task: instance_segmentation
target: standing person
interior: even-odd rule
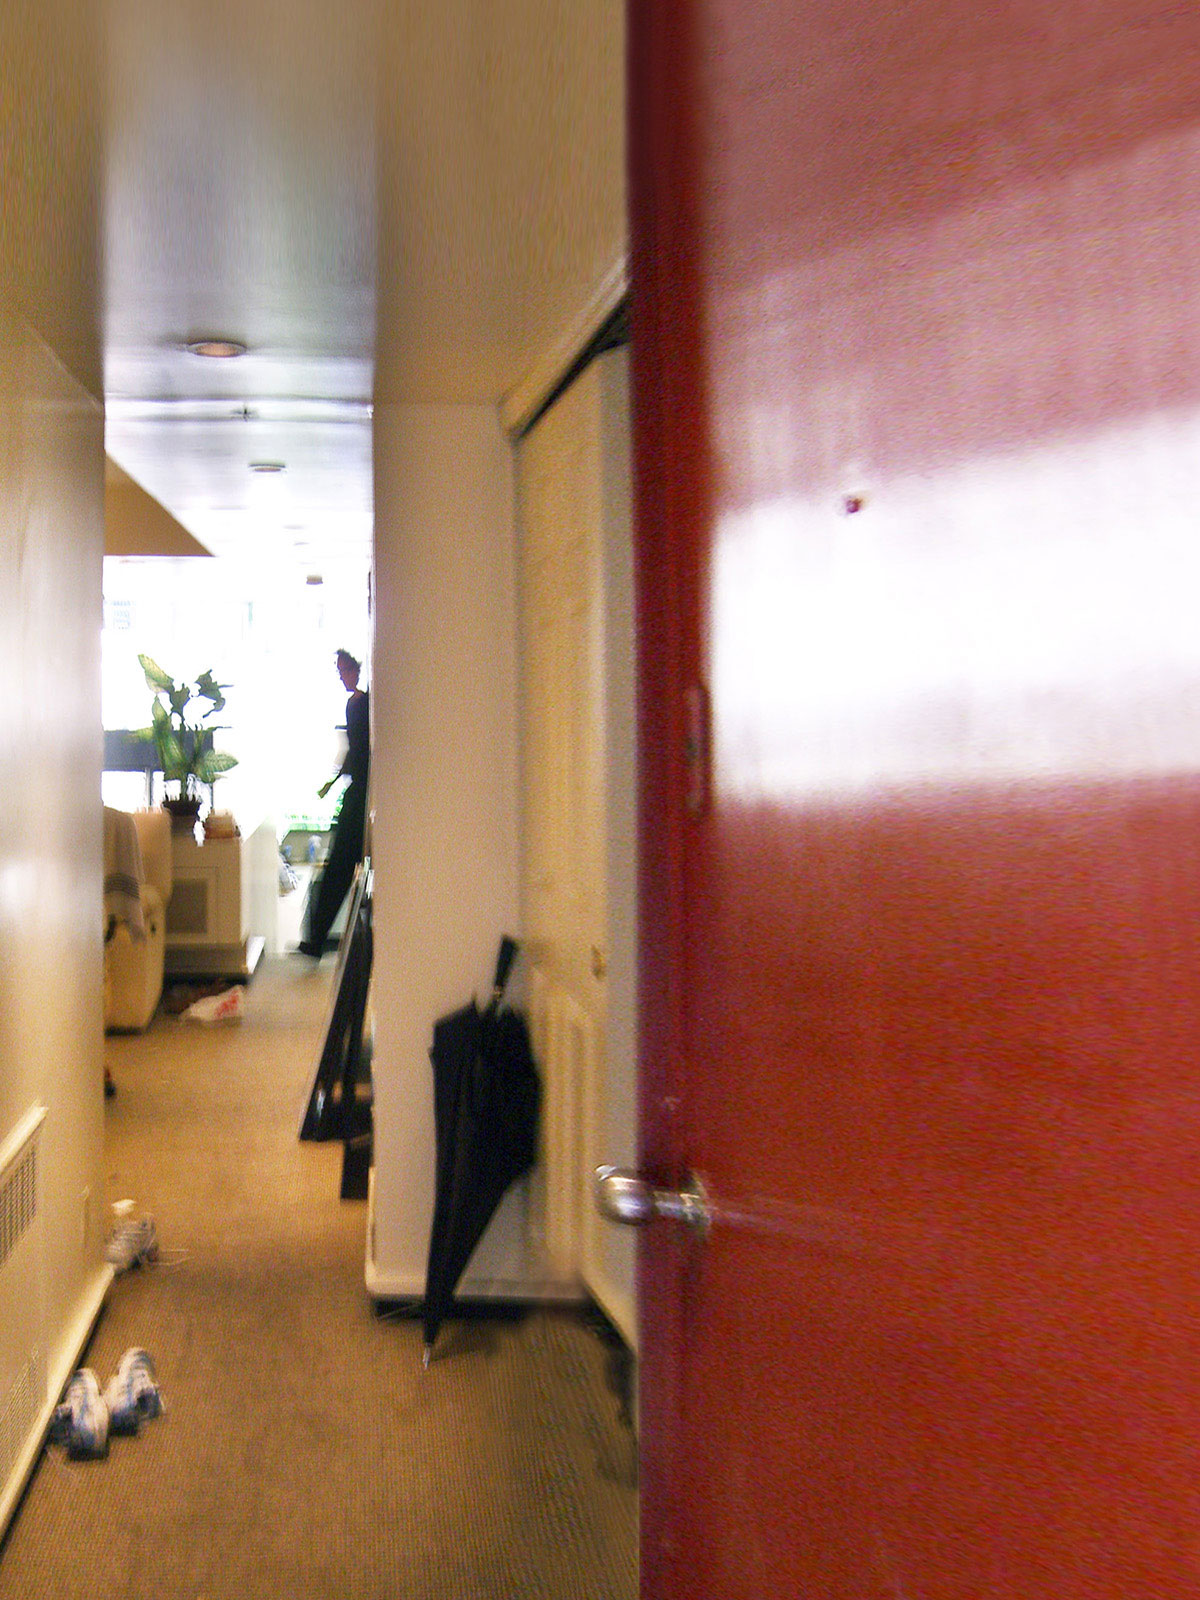
[[[326,939],[353,880],[355,867],[363,857],[370,751],[369,694],[358,687],[361,663],[345,649],[337,650],[336,668],[348,695],[346,711],[347,753],[339,771],[318,791],[322,799],[343,775],[349,780],[335,818],[332,839],[320,882],[310,904],[308,935],[299,945],[300,952],[319,960],[324,951]]]

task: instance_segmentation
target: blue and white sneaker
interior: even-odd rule
[[[52,1440],[66,1445],[68,1453],[74,1459],[102,1458],[107,1454],[110,1423],[109,1410],[94,1372],[87,1367],[77,1371],[69,1381],[62,1401],[52,1416],[50,1434]]]
[[[158,1258],[159,1248],[154,1219],[149,1216],[123,1221],[113,1232],[106,1243],[105,1254],[107,1260],[119,1274],[145,1262],[155,1262]]]
[[[103,1398],[108,1410],[112,1432],[119,1434],[137,1434],[142,1422],[158,1416],[163,1410],[161,1396],[150,1356],[144,1349],[133,1347],[125,1352],[114,1375],[105,1389]]]

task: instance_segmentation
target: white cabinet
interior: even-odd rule
[[[249,977],[265,946],[274,946],[278,884],[277,845],[274,826],[266,822],[246,837],[210,839],[198,844],[190,833],[175,833],[172,838],[173,887],[166,915],[166,972],[173,977],[207,975]]]

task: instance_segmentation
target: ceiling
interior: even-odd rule
[[[623,248],[621,0],[236,0],[103,0],[105,76],[102,197],[103,367],[108,454],[215,553],[314,566],[369,555],[372,533],[371,426],[374,403],[496,402],[524,377]],[[243,343],[246,354],[216,361],[190,352],[188,342],[217,334]]]

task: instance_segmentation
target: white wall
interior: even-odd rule
[[[98,96],[96,8],[82,0],[6,0],[0,7],[0,438],[0,1146],[36,1107],[45,1108],[38,1148],[37,1216],[0,1271],[0,1529],[8,1520],[59,1390],[74,1365],[111,1275],[103,1263],[102,855],[99,690],[104,451],[98,318]]]
[[[377,405],[375,415],[377,629],[373,686],[372,853],[375,866],[375,1172],[366,1282],[374,1295],[417,1295],[423,1288],[432,1202],[434,1134],[429,1046],[436,1017],[488,991],[499,935],[519,931],[515,578],[511,452],[492,407]],[[536,1219],[527,1219],[523,1184],[508,1196],[462,1285],[466,1292],[517,1292],[540,1281]]]
[[[99,666],[103,529],[103,411],[22,321],[0,317],[0,1056],[0,1144],[31,1106],[47,1107],[40,1148],[40,1196],[47,1405],[56,1398],[110,1279],[101,1257],[103,1220],[102,947]],[[0,1482],[0,1527],[9,1514],[25,1462],[11,1479]],[[0,1325],[21,1309],[5,1303],[0,1276]]]
[[[624,255],[626,243],[624,133],[624,0],[518,0],[472,5],[409,4],[382,29],[379,66],[384,104],[378,160],[378,336],[375,399],[497,401],[540,366]],[[564,364],[576,351],[561,350]]]
[[[517,928],[519,848],[512,464],[493,407],[577,353],[570,345],[624,262],[624,0],[517,0],[492,9],[427,6],[407,7],[402,25],[381,29],[378,77],[386,105],[377,153],[377,334],[374,399],[377,620],[373,675],[376,926],[375,1191],[367,1276],[374,1293],[415,1294],[422,1290],[432,1196],[433,1136],[428,1050],[434,1018],[487,987],[499,932]],[[537,1181],[508,1201],[481,1248],[466,1286],[568,1291],[543,1265],[543,1197]]]

